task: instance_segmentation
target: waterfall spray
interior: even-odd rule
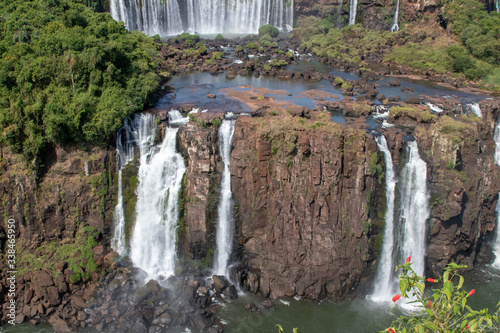
[[[400,0],[397,0],[397,4],[395,13],[393,22],[393,26],[391,28],[391,32],[395,32],[399,31],[398,18],[399,14],[399,10]]]
[[[349,21],[349,25],[354,25],[356,20],[357,9],[357,5],[358,1],[356,0],[349,0],[351,1],[350,4]]]
[[[139,184],[137,191],[136,220],[131,241],[131,252],[130,256],[135,265],[145,271],[148,275],[148,279],[162,280],[174,274],[176,255],[176,231],[178,216],[178,195],[185,170],[184,160],[176,150],[176,140],[178,128],[169,128],[165,131],[165,137],[160,147],[156,147],[151,144],[140,146],[140,165],[138,175]]]
[[[401,185],[401,222],[404,224],[402,253],[403,258],[412,254],[413,268],[417,274],[422,276],[424,271],[425,248],[426,250],[425,238],[426,222],[430,212],[428,203],[429,197],[427,189],[427,168],[425,163],[419,156],[417,143],[411,140],[407,145],[408,161],[402,171]]]
[[[118,180],[118,201],[115,207],[114,218],[114,235],[111,241],[111,246],[115,251],[121,255],[125,254],[126,250],[125,233],[125,220],[123,196],[123,191],[122,176],[123,170],[127,164],[133,160],[135,156],[135,146],[142,147],[151,146],[154,141],[156,127],[154,123],[154,117],[150,114],[139,114],[125,120],[123,126],[117,131],[117,158]]]
[[[397,283],[394,279],[393,275],[394,269],[393,253],[394,249],[394,206],[396,181],[391,154],[386,141],[385,137],[382,135],[376,138],[376,142],[379,148],[384,154],[386,169],[386,203],[385,224],[382,250],[378,261],[379,261],[375,279],[374,293],[371,297],[377,301],[390,301],[392,295],[394,294]]]
[[[493,266],[498,269],[500,269],[500,203],[499,205],[500,197],[500,192],[499,194],[499,198],[497,202],[496,211],[497,223],[496,238],[494,246],[493,251],[496,257],[494,263],[493,261]],[[500,166],[500,121],[498,121],[495,128],[494,137],[495,145],[496,143],[494,158],[496,164]]]
[[[219,144],[220,154],[224,163],[224,168],[222,176],[220,195],[220,200],[218,210],[218,217],[216,237],[217,244],[216,255],[213,272],[217,275],[223,275],[228,276],[228,265],[230,256],[232,252],[232,246],[234,231],[233,208],[230,173],[230,161],[231,147],[234,130],[235,120],[224,120],[219,130]]]

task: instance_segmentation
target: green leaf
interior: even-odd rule
[[[407,281],[404,279],[400,279],[399,284],[400,291],[403,293],[406,293],[407,287]]]
[[[451,300],[452,293],[453,291],[453,283],[450,281],[446,281],[443,285],[443,291],[449,300]]]
[[[445,282],[449,281],[449,271],[445,271],[445,273],[443,275],[443,282]]]
[[[460,276],[459,281],[457,288],[457,290],[460,290],[463,285],[464,281],[464,280],[463,276]]]
[[[465,296],[462,300],[462,311],[464,309],[467,301],[466,297]]]

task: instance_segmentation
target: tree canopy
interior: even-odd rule
[[[105,143],[121,125],[124,118],[152,103],[160,81],[157,74],[158,54],[154,40],[139,32],[128,32],[122,23],[117,22],[108,14],[94,12],[77,1],[65,0],[1,0],[0,8],[0,144],[7,144],[15,153],[23,152],[28,160],[39,155],[49,145],[75,142],[83,145]]]

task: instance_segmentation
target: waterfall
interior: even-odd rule
[[[472,113],[474,113],[477,117],[482,118],[482,113],[480,107],[478,103],[477,103],[468,104],[468,105]]]
[[[180,8],[177,0],[111,0],[110,5],[111,16],[118,21],[123,21],[128,30],[139,30],[149,35],[174,35],[182,32],[183,23],[182,22]]]
[[[393,26],[391,28],[391,32],[394,32],[399,31],[398,19],[399,13],[399,6],[400,2],[401,1],[397,0],[397,4],[395,13],[393,22]]]
[[[139,30],[150,35],[173,35],[183,32],[185,26],[187,32],[204,34],[227,33],[257,33],[261,25],[270,24],[275,26],[281,31],[291,31],[293,23],[293,0],[205,0],[201,1],[187,0],[181,13],[178,0],[110,0],[111,16],[118,21],[124,21],[128,30]]]
[[[224,163],[224,168],[222,176],[220,195],[220,200],[218,208],[218,218],[216,236],[217,246],[213,272],[217,275],[223,275],[228,276],[228,266],[229,260],[232,250],[232,246],[234,230],[233,215],[233,208],[230,173],[230,163],[231,145],[234,132],[235,120],[223,120],[219,130],[219,144],[220,154]]]
[[[357,6],[357,0],[351,0],[350,4],[349,21],[349,25],[354,25],[356,20]]]
[[[496,257],[494,263],[493,261],[493,266],[498,269],[500,269],[500,204],[498,203],[500,200],[500,192],[499,194],[499,198],[497,202],[496,211],[497,223],[496,238],[493,251]],[[498,121],[494,133],[494,140],[496,145],[495,150],[494,159],[495,157],[495,163],[500,166],[500,121]]]
[[[121,255],[125,254],[126,250],[125,233],[125,226],[124,209],[123,194],[122,173],[125,166],[134,159],[135,155],[134,145],[139,145],[152,144],[154,139],[155,128],[153,115],[147,114],[139,114],[125,120],[123,126],[117,131],[117,160],[118,182],[118,201],[115,207],[113,222],[114,222],[114,235],[111,241],[111,246],[115,251]]]
[[[184,160],[176,150],[176,140],[178,128],[167,128],[163,142],[159,147],[153,145],[154,139],[155,125],[148,140],[142,141],[140,145],[140,165],[138,173],[139,182],[137,191],[136,220],[131,240],[130,256],[134,264],[148,274],[148,279],[165,279],[174,273],[176,254],[176,231],[178,216],[178,195],[185,170]]]
[[[185,117],[182,117],[182,114],[177,110],[173,110],[172,108],[168,114],[169,125],[170,124],[179,125],[184,124],[189,122],[189,118]]]
[[[394,294],[397,284],[393,277],[394,267],[393,253],[394,247],[394,206],[396,181],[391,154],[386,141],[385,137],[382,135],[375,139],[378,147],[384,154],[386,169],[386,202],[385,225],[382,250],[378,260],[378,267],[375,278],[375,282],[374,293],[371,297],[377,301],[389,301]]]
[[[401,194],[401,209],[400,218],[401,222],[404,227],[403,234],[402,254],[404,259],[412,253],[412,267],[418,275],[422,276],[424,272],[425,249],[426,249],[425,239],[426,221],[430,213],[428,202],[429,196],[427,189],[427,171],[426,164],[419,156],[417,143],[414,141],[409,141],[407,148],[408,161],[402,171],[400,192]]]
[[[497,12],[500,12],[499,0],[497,0],[495,1],[496,7]]]

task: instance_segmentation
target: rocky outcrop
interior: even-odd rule
[[[486,100],[480,103],[483,119],[466,117],[460,122],[446,118],[424,130],[417,131],[416,135],[427,154],[428,165],[430,170],[431,216],[429,230],[428,259],[428,272],[438,274],[448,262],[458,262],[473,267],[477,262],[486,260],[481,254],[492,254],[486,245],[487,240],[491,239],[494,233],[496,222],[495,210],[500,184],[497,165],[494,160],[495,143],[493,137],[496,121],[500,112],[499,102]]]
[[[198,260],[208,258],[208,264],[214,251],[215,225],[220,183],[220,172],[222,167],[218,153],[218,127],[205,128],[198,126],[193,121],[179,129],[178,142],[181,154],[185,157],[187,168],[183,184],[182,197],[183,212],[181,212],[180,230],[179,231],[181,252],[188,258]]]
[[[379,204],[372,195],[379,189],[377,169],[377,148],[373,139],[360,130],[331,123],[325,111],[317,117],[326,121],[309,122],[302,118],[288,117],[284,119],[260,118],[240,118],[236,123],[233,144],[231,171],[234,197],[236,202],[238,218],[237,226],[238,258],[242,264],[238,270],[239,278],[247,289],[274,298],[297,295],[315,299],[329,295],[341,299],[353,290],[371,270],[370,264],[374,259],[374,238],[370,229],[378,222],[376,212]]]
[[[110,218],[111,192],[109,188],[113,186],[114,154],[104,149],[94,148],[84,152],[74,147],[57,147],[47,153],[44,161],[46,173],[39,182],[34,176],[26,162],[4,150],[2,156],[0,187],[2,198],[1,212],[6,222],[0,226],[2,257],[0,268],[1,273],[2,321],[8,321],[6,308],[12,298],[16,300],[16,323],[27,319],[34,323],[48,318],[62,332],[69,328],[79,326],[80,320],[76,315],[93,289],[92,284],[99,280],[106,253],[106,242],[101,235],[110,235]],[[7,267],[7,251],[6,236],[8,218],[15,223],[15,268]],[[15,298],[9,297],[5,291],[9,289],[7,277],[15,276]],[[74,297],[78,297],[83,301],[75,302]]]

